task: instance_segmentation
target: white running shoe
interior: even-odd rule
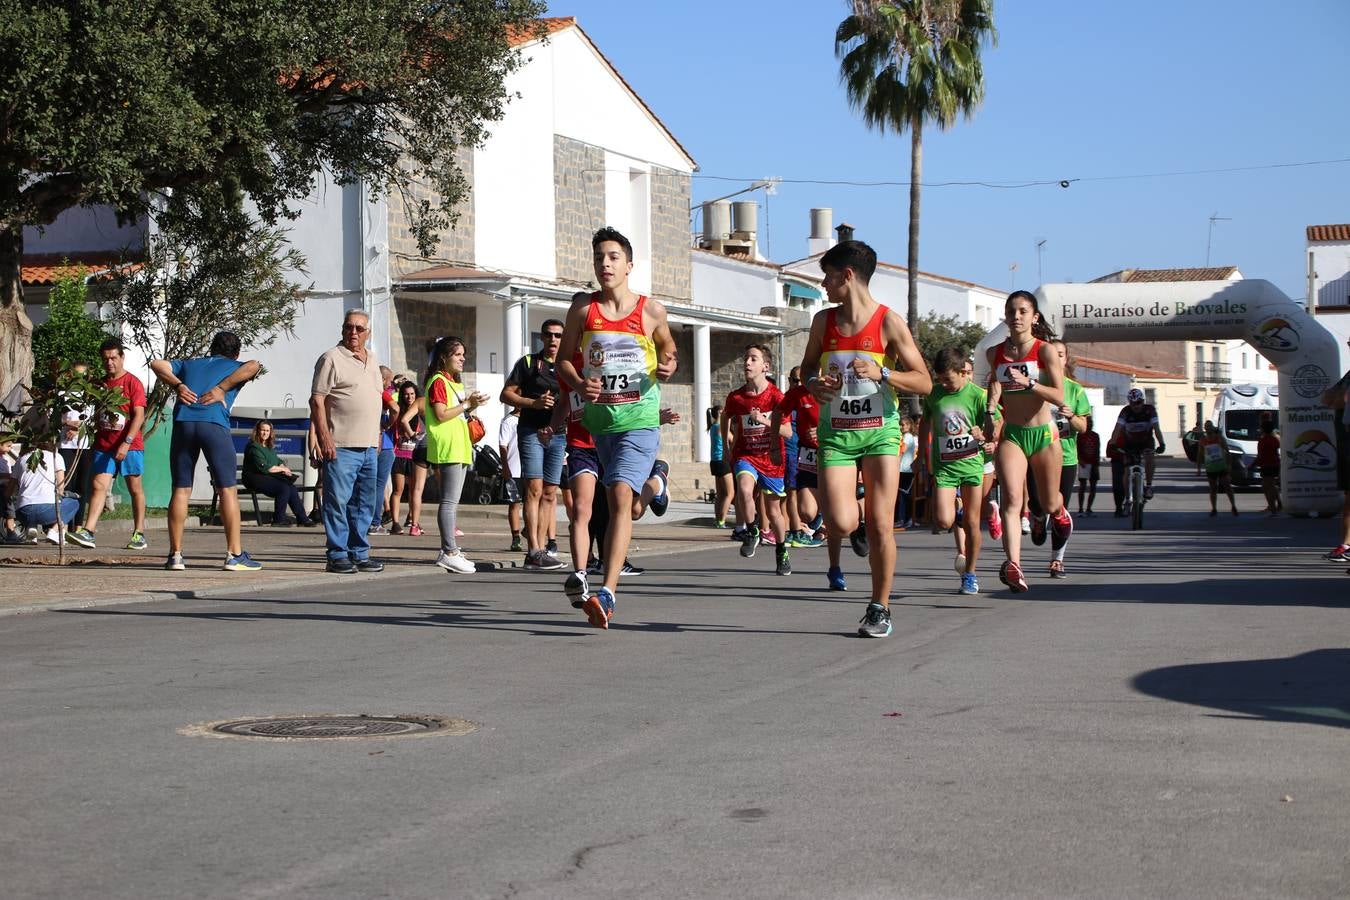
[[[955,572],[959,575],[964,575],[966,569],[967,559],[966,555],[958,553],[955,557],[954,562],[954,566]]]
[[[476,566],[464,556],[460,550],[453,553],[440,553],[435,563],[449,572],[459,574],[472,574],[476,572]]]

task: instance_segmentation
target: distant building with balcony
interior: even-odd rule
[[[1169,441],[1212,415],[1213,401],[1224,386],[1236,382],[1275,383],[1275,373],[1255,349],[1244,341],[1216,340],[1093,342],[1074,343],[1070,351],[1079,358],[1079,370],[1103,386],[1107,405],[1125,400],[1117,389],[1122,379],[1129,379],[1124,388],[1141,387],[1157,409],[1161,426]],[[1125,269],[1094,279],[1094,283],[1131,283],[1240,280],[1244,277],[1236,266],[1163,269]]]

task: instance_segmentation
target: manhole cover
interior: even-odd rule
[[[186,735],[278,740],[387,738],[469,734],[478,727],[467,720],[435,716],[396,715],[392,716],[357,715],[299,715],[255,717],[198,724],[179,730]]]

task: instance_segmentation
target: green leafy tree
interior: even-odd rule
[[[992,0],[850,0],[851,14],[836,28],[835,47],[848,100],[861,114],[865,124],[882,132],[910,133],[911,143],[908,250],[908,324],[913,331],[919,321],[918,296],[922,133],[929,123],[948,130],[960,113],[970,118],[984,97],[984,79],[980,53],[984,42],[998,39],[993,23]]]
[[[90,292],[87,269],[80,267],[71,269],[59,277],[48,296],[48,319],[34,329],[32,339],[34,370],[41,375],[47,375],[63,365],[82,363],[98,369],[100,360],[100,344],[109,336],[101,323],[89,315],[86,309]]]
[[[292,278],[304,275],[305,262],[301,253],[287,243],[284,230],[257,221],[229,197],[218,197],[214,191],[197,192],[192,196],[178,195],[170,209],[157,217],[158,232],[148,238],[145,265],[122,270],[109,290],[115,318],[121,323],[129,341],[150,359],[185,359],[205,355],[215,334],[222,329],[232,330],[249,351],[271,346],[282,334],[291,334],[304,289]],[[162,412],[171,394],[165,385],[158,383],[148,398],[146,416],[147,435],[163,421]]]
[[[340,183],[362,182],[374,193],[427,185],[437,200],[407,202],[423,252],[430,252],[437,232],[452,225],[455,204],[467,195],[466,179],[453,162],[458,148],[480,143],[486,123],[501,119],[508,97],[504,80],[522,62],[510,39],[537,33],[540,0],[459,0],[445,3],[410,0],[87,0],[0,0],[0,245],[0,397],[31,373],[31,324],[23,311],[20,272],[24,226],[43,226],[74,206],[111,205],[125,220],[141,220],[163,197],[205,185],[246,196],[269,226],[289,214],[287,203],[307,195],[321,166],[337,174]]]
[[[976,346],[987,334],[987,329],[978,323],[966,321],[955,315],[941,316],[934,312],[928,312],[920,318],[914,331],[915,341],[926,362],[931,366],[932,361],[937,352],[948,347],[955,347],[968,357],[972,354]]]
[[[59,364],[50,380],[29,389],[23,410],[0,410],[0,443],[12,442],[22,446],[20,460],[31,473],[44,468],[45,460],[41,450],[55,451],[61,438],[82,438],[86,447],[91,447],[99,419],[120,409],[126,398],[121,388],[104,386],[101,367],[92,367],[82,373],[71,364]],[[59,562],[64,562],[64,522],[58,517],[57,553]],[[74,470],[83,454],[91,450],[76,450],[70,469]],[[56,477],[54,471],[47,476]]]

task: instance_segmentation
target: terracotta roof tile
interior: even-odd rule
[[[1350,241],[1350,224],[1329,224],[1327,225],[1315,225],[1307,227],[1307,241]]]
[[[401,276],[395,281],[431,281],[481,279],[502,279],[508,277],[500,273],[468,267],[456,266],[436,266]]]
[[[1174,268],[1162,269],[1126,269],[1095,279],[1094,283],[1105,282],[1109,279],[1121,283],[1154,283],[1159,282],[1232,280],[1238,276],[1238,267],[1233,266],[1217,267]]]
[[[520,46],[567,29],[577,24],[575,17],[553,17],[537,20],[537,24],[527,28],[509,28],[507,34],[509,44],[513,47]]]
[[[114,270],[125,265],[133,269],[140,266],[139,261],[125,259],[121,251],[93,251],[62,254],[25,254],[21,266],[21,281],[26,286],[51,286],[62,278],[75,274],[81,268],[85,269],[87,275],[97,280],[107,279]]]
[[[1179,373],[1172,373],[1105,360],[1074,354],[1074,358],[1079,369],[1094,369],[1107,372],[1157,380],[1187,381],[1186,375]]]

